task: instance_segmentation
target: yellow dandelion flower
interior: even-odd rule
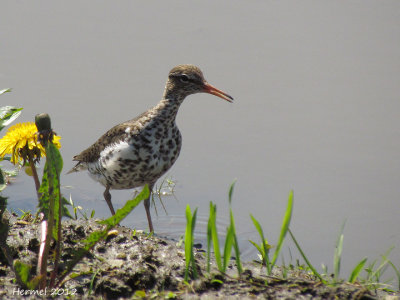
[[[7,132],[5,136],[0,140],[0,158],[2,159],[7,154],[11,154],[11,162],[14,164],[20,163],[19,162],[28,160],[27,155],[30,153],[37,158],[44,157],[46,153],[44,148],[37,140],[37,128],[34,122],[27,122],[25,123],[19,123],[10,127]],[[54,135],[53,142],[56,147],[59,148],[61,147],[60,140],[59,136]]]

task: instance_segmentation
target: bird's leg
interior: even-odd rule
[[[152,232],[154,231],[151,217],[150,210],[150,199],[152,192],[154,183],[148,186],[150,191],[148,198],[144,200],[144,204],[147,216],[149,227],[149,231]]]
[[[109,191],[110,188],[107,184],[106,189],[103,194],[106,202],[107,202],[108,205],[113,216],[114,214],[115,216],[115,212],[111,201],[111,195]]]

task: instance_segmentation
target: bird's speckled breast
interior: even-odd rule
[[[127,135],[125,139],[107,146],[100,154],[100,158],[96,162],[88,164],[88,169],[91,177],[105,186],[109,185],[111,189],[126,189],[138,187],[148,183],[153,183],[167,171],[174,163],[178,157],[180,152],[182,142],[182,138],[178,128],[174,122],[168,126],[161,126],[165,124],[155,124],[146,126],[138,132],[130,134],[130,126],[126,130]]]

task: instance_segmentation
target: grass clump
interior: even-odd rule
[[[216,220],[217,212],[216,205],[210,202],[210,214],[208,222],[207,231],[207,271],[210,272],[210,268],[211,264],[210,260],[211,254],[211,243],[213,246],[214,254],[218,270],[222,273],[225,273],[231,258],[232,249],[234,247],[236,264],[239,276],[243,272],[240,257],[240,252],[236,232],[234,218],[231,205],[232,201],[233,191],[235,183],[234,181],[229,188],[228,198],[230,210],[230,223],[226,230],[226,236],[224,246],[223,257],[221,254],[218,233],[216,224]]]
[[[258,251],[263,266],[265,266],[267,278],[278,279],[272,276],[274,268],[281,253],[284,242],[287,236],[290,236],[296,248],[299,252],[307,267],[303,267],[298,261],[297,267],[291,267],[291,269],[296,268],[300,271],[305,271],[310,273],[323,284],[333,286],[345,282],[345,280],[340,278],[340,273],[343,250],[344,238],[344,231],[345,221],[342,225],[336,242],[333,263],[333,274],[329,275],[325,267],[325,274],[321,274],[312,264],[301,247],[290,228],[290,224],[293,212],[294,197],[292,190],[289,194],[285,213],[282,222],[279,238],[275,247],[270,245],[258,220],[252,214],[250,217],[260,237],[260,243],[249,241]],[[210,202],[209,218],[207,229],[207,248],[206,252],[207,264],[207,272],[211,273],[211,253],[214,253],[215,260],[217,269],[223,276],[227,276],[226,272],[231,256],[232,247],[235,249],[235,256],[236,266],[238,273],[238,280],[240,280],[240,276],[244,271],[241,263],[239,247],[237,240],[231,203],[235,182],[229,187],[230,223],[226,230],[223,252],[221,251],[220,246],[216,223],[217,211],[216,205]],[[389,250],[383,257],[381,262],[378,266],[376,261],[372,262],[369,266],[365,267],[367,262],[367,258],[361,259],[352,270],[347,282],[352,284],[361,283],[370,290],[381,289],[389,292],[393,292],[386,283],[380,283],[381,279],[384,272],[390,267],[395,271],[400,291],[400,271],[388,258]],[[193,253],[193,241],[194,238],[193,231],[186,230],[186,249]],[[286,278],[288,269],[285,265],[280,268],[282,273],[283,279]],[[188,226],[193,229],[194,227],[195,218],[188,219]],[[192,253],[187,259],[187,269],[190,264],[188,260],[194,258]],[[366,273],[367,277],[362,277],[363,270]],[[270,251],[275,248],[272,257]],[[218,280],[222,285],[223,281]]]
[[[287,232],[288,232],[293,210],[293,191],[291,191],[288,198],[287,208],[286,209],[282,224],[279,238],[272,260],[269,257],[269,252],[272,247],[268,242],[264,235],[262,228],[258,221],[251,215],[250,216],[259,234],[261,241],[260,245],[255,243],[255,242],[250,240],[250,243],[254,245],[257,249],[261,257],[263,263],[266,267],[267,275],[271,274],[274,267],[281,251]]]

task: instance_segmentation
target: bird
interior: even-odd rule
[[[176,124],[176,117],[180,106],[187,96],[198,93],[209,93],[232,103],[233,97],[209,84],[205,79],[199,67],[188,64],[176,66],[169,72],[163,95],[158,104],[133,119],[114,126],[104,134],[91,146],[72,158],[78,163],[66,174],[75,172],[87,170],[91,178],[105,186],[103,196],[113,216],[115,211],[111,201],[110,189],[114,190],[131,189],[147,185],[151,192],[157,180],[170,169],[179,156],[182,145],[182,136]],[[147,217],[150,232],[154,232],[150,211],[150,196],[143,201]]]

